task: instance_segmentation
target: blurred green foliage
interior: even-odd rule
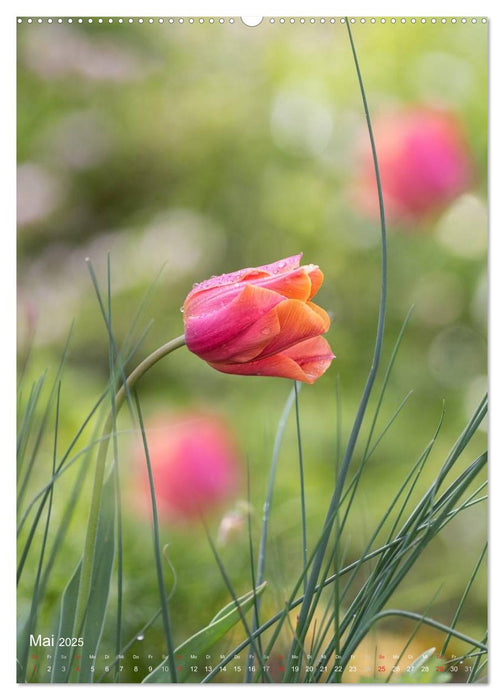
[[[104,386],[108,370],[107,337],[85,260],[89,257],[105,293],[107,253],[111,259],[114,332],[119,343],[128,334],[133,316],[154,281],[140,316],[136,337],[154,319],[136,360],[184,330],[180,308],[192,284],[213,275],[262,264],[304,251],[304,262],[319,264],[326,278],[316,301],[335,315],[328,337],[337,357],[327,375],[300,394],[309,540],[313,543],[322,524],[336,468],[338,418],[344,440],[348,435],[369,367],[376,327],[380,272],[379,226],[354,209],[347,190],[355,174],[354,143],[366,127],[345,26],[338,24],[263,24],[252,30],[238,20],[233,24],[124,24],[20,25],[18,29],[18,205],[19,367],[30,349],[25,386],[47,367],[53,377],[72,320],[74,324],[62,388],[59,444],[67,444]],[[446,417],[423,482],[427,485],[482,395],[486,379],[486,160],[487,94],[486,27],[482,25],[367,24],[353,30],[372,115],[395,105],[431,104],[454,112],[464,127],[475,169],[473,188],[441,212],[408,226],[389,226],[389,290],[384,361],[388,358],[409,306],[415,306],[385,398],[378,429],[382,429],[409,390],[413,396],[367,465],[349,523],[348,560],[356,558],[405,473],[434,433],[445,401]],[[250,495],[245,474],[240,499],[252,501],[252,533],[257,543],[276,426],[291,385],[285,380],[221,375],[182,349],[156,367],[141,384],[144,416],[196,406],[213,406],[235,429],[250,470]],[[410,573],[395,603],[421,610],[443,584],[430,612],[449,622],[486,536],[484,508],[469,510],[423,555],[422,564]],[[200,526],[163,529],[162,536],[177,577],[172,607],[177,644],[206,623],[229,598]],[[266,576],[272,583],[264,612],[278,610],[301,561],[297,449],[294,419],[291,415],[278,470]],[[158,607],[149,523],[130,510],[123,502],[125,589],[124,640],[134,635]],[[82,546],[90,473],[82,489],[82,498],[47,587],[46,617],[38,622],[49,630],[61,591],[77,563]],[[238,593],[251,589],[247,528],[220,551]],[[465,630],[480,634],[487,584],[480,575],[464,610]],[[131,421],[124,410],[120,440],[123,485],[126,489],[132,465]],[[55,490],[55,517],[60,516],[74,477],[71,469]],[[30,597],[33,583],[29,572],[21,581],[20,611]],[[466,459],[483,450],[487,436],[481,431]],[[50,458],[36,476],[39,487],[50,478]],[[336,377],[341,388],[342,414],[337,416]],[[215,537],[222,510],[208,524]],[[104,645],[113,644],[113,630],[106,627]],[[162,644],[160,629],[146,639]]]

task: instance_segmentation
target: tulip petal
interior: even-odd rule
[[[284,273],[286,274],[272,276],[258,281],[255,285],[278,292],[288,299],[298,299],[302,301],[307,301],[312,295],[312,282],[310,277],[305,268],[304,266],[298,269]]]
[[[311,302],[304,302],[293,299],[283,300],[269,313],[277,315],[280,326],[280,332],[272,342],[263,350],[262,357],[274,355],[306,339],[321,335],[329,330],[330,322],[329,317],[325,311]]]
[[[230,303],[219,307],[215,310],[206,312],[195,316],[184,314],[186,344],[189,350],[205,360],[212,357],[211,353],[229,343],[260,319],[283,300],[282,296],[273,291],[250,285],[247,285]]]
[[[292,256],[291,256],[269,264],[255,268],[264,271],[271,275],[276,275],[282,273],[289,272],[298,268],[300,261],[302,257],[302,253]]]
[[[239,375],[247,375],[281,377],[312,384],[326,371],[334,357],[329,345],[324,338],[316,337],[299,343],[283,353],[244,363],[208,363],[215,369],[224,373]]]
[[[260,318],[247,329],[228,342],[215,348],[215,350],[206,352],[204,359],[208,362],[235,362],[240,363],[247,362],[257,357],[272,341],[280,332],[280,323],[275,312],[275,307],[272,310]]]
[[[323,282],[323,275],[317,265],[306,265],[298,268],[301,254],[258,268],[250,268],[212,278],[196,285],[186,298],[184,305],[184,313],[193,316],[213,310],[217,305],[223,305],[231,302],[233,298],[239,295],[247,283],[275,291],[289,298],[299,299],[303,301],[313,298]]]
[[[292,359],[298,364],[305,374],[307,378],[305,381],[312,383],[326,371],[335,357],[326,339],[319,336],[299,343],[285,351],[284,355]]]
[[[308,298],[310,299],[314,297],[320,288],[324,280],[324,276],[322,272],[318,266],[314,265],[307,265],[302,269],[305,269],[310,278],[311,282],[311,292]]]

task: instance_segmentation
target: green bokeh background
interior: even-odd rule
[[[370,364],[376,328],[380,277],[379,225],[353,208],[348,189],[355,175],[355,145],[366,126],[346,29],[340,22],[271,23],[266,18],[257,28],[206,19],[205,23],[109,22],[18,25],[18,343],[20,366],[34,337],[26,375],[33,380],[46,368],[53,378],[70,325],[74,324],[61,395],[60,445],[68,443],[105,385],[108,370],[107,337],[85,260],[89,257],[104,292],[108,252],[111,259],[114,333],[119,342],[127,335],[134,314],[152,283],[157,280],[141,313],[140,330],[154,320],[136,360],[183,331],[180,308],[193,283],[235,269],[263,264],[304,251],[304,262],[321,266],[326,279],[316,301],[335,316],[327,337],[337,356],[326,376],[300,394],[309,541],[314,542],[325,516],[336,465],[337,380],[341,389],[343,441],[348,437]],[[482,23],[419,23],[356,23],[353,32],[372,116],[395,106],[432,105],[453,111],[464,128],[474,166],[472,189],[433,215],[406,226],[389,225],[389,291],[384,356],[386,362],[410,305],[416,305],[385,398],[379,425],[382,429],[410,389],[408,404],[367,465],[348,526],[346,560],[356,559],[401,481],[435,431],[444,403],[447,415],[421,484],[428,485],[486,388],[486,235],[487,27]],[[158,365],[142,382],[141,397],[146,420],[157,413],[209,406],[228,420],[249,466],[253,537],[256,549],[276,427],[292,384],[288,380],[221,375],[183,349]],[[407,578],[392,603],[423,612],[437,592],[429,614],[449,623],[486,537],[486,512],[481,505],[465,513],[433,543]],[[171,609],[177,643],[208,622],[229,598],[200,524],[189,527],[163,527],[162,536],[178,578]],[[271,584],[263,610],[279,610],[301,567],[298,464],[294,415],[290,416],[279,464],[270,529],[271,543],[266,574]],[[158,606],[150,523],[128,508],[125,496],[124,517],[125,614],[124,639],[131,638]],[[61,591],[81,555],[90,473],[49,584],[39,631],[49,634]],[[250,588],[247,528],[219,550],[237,592]],[[481,636],[485,630],[486,578],[481,571],[466,604],[461,624],[466,633]],[[124,491],[133,470],[131,424],[125,411],[120,442]],[[61,514],[74,477],[71,469],[55,491],[55,519]],[[34,558],[21,582],[19,609],[22,614],[32,594]],[[36,480],[39,487],[50,477],[50,439],[37,462]],[[487,435],[482,429],[467,452],[464,466],[485,448]],[[232,500],[208,520],[213,537],[223,514],[236,505]],[[163,646],[159,625],[141,642],[151,648]],[[104,648],[112,644],[113,626],[105,626]],[[247,500],[246,477],[237,499]]]

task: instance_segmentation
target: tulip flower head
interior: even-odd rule
[[[212,278],[194,286],[184,302],[185,339],[188,349],[219,371],[232,374],[283,377],[311,384],[327,370],[334,356],[328,343],[322,336],[330,328],[330,319],[326,311],[311,301],[323,282],[323,275],[317,265],[300,265],[301,254],[260,267],[250,268]]]
[[[467,145],[460,126],[454,115],[429,108],[411,108],[382,115],[375,120],[373,128],[378,157],[382,189],[387,217],[394,221],[413,222],[440,210],[469,187],[472,177],[472,168]],[[378,216],[377,194],[374,167],[369,151],[368,139],[362,146],[355,189],[356,205],[371,216]]]
[[[146,427],[146,434],[158,512],[162,520],[171,522],[197,520],[233,496],[238,486],[242,469],[242,462],[230,429],[222,419],[214,415],[202,413],[190,413],[174,417],[159,417]],[[150,492],[144,449],[137,456],[143,503],[150,511]]]

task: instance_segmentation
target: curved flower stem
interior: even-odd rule
[[[118,413],[126,397],[143,375],[161,359],[176,349],[185,345],[185,336],[181,335],[158,348],[140,363],[130,374],[115,395],[114,405],[108,414],[98,452],[86,536],[75,619],[75,628],[76,633],[82,630],[83,623],[91,589],[91,580],[99,515],[108,447],[114,424],[114,418]]]

